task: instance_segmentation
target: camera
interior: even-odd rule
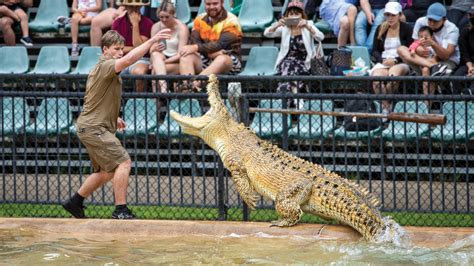
[[[288,26],[294,26],[298,25],[301,19],[299,18],[285,18],[285,25]]]

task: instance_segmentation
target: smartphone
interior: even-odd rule
[[[160,40],[160,44],[161,42],[164,46],[165,51],[167,47],[166,39],[165,41],[165,39],[161,39],[163,40]]]
[[[295,26],[299,24],[300,20],[300,18],[285,18],[285,25],[288,26]]]

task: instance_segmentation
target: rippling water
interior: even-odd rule
[[[402,248],[391,245],[381,245],[368,243],[364,241],[352,242],[327,240],[305,237],[272,237],[263,233],[242,236],[234,234],[214,237],[206,236],[168,237],[152,236],[148,238],[141,236],[131,237],[93,235],[66,237],[47,235],[43,233],[25,230],[0,230],[0,265],[52,265],[89,264],[100,265],[161,264],[260,264],[289,263],[296,264],[319,263],[337,265],[398,264],[453,265],[474,265],[474,235],[456,242],[446,249],[432,249],[420,247]]]

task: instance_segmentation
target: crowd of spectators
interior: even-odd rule
[[[282,17],[265,29],[263,35],[268,38],[282,38],[275,68],[280,75],[310,75],[310,61],[314,54],[316,44],[324,39],[324,34],[314,25],[318,16],[329,24],[337,39],[337,46],[354,45],[366,47],[370,53],[373,64],[368,74],[375,76],[402,76],[412,74],[427,76],[437,76],[451,74],[459,76],[474,76],[473,56],[474,44],[473,38],[474,0],[454,0],[447,6],[440,1],[428,0],[415,1],[407,0],[394,1],[384,0],[292,0],[282,7]],[[196,16],[190,31],[187,25],[177,19],[175,0],[131,0],[109,1],[105,7],[102,0],[73,0],[71,10],[73,16],[57,18],[62,25],[70,24],[72,41],[72,56],[79,55],[78,26],[90,24],[90,46],[100,46],[101,35],[109,29],[118,31],[125,39],[125,53],[145,42],[153,33],[165,28],[171,29],[171,39],[153,46],[145,57],[125,70],[123,74],[179,74],[183,75],[236,74],[242,70],[241,48],[243,35],[237,14],[243,1],[230,1],[233,10],[224,9],[224,0],[204,0],[205,12]],[[0,25],[6,45],[15,45],[15,25],[20,26],[22,36],[19,41],[30,47],[33,42],[29,36],[26,9],[32,6],[32,0],[0,0]],[[181,86],[169,88],[165,82],[152,83],[152,90],[162,92],[200,89],[200,81],[191,81]],[[373,83],[373,90],[377,93],[395,93],[398,89],[398,83]],[[307,91],[304,83],[280,83],[277,89],[294,92]],[[437,84],[425,82],[424,94],[435,94]],[[465,83],[453,84],[453,92],[460,93],[465,87]],[[144,81],[136,81],[136,91],[146,91]],[[383,112],[389,112],[392,107],[390,102],[382,102]]]

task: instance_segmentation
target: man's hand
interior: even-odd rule
[[[172,36],[170,34],[171,30],[169,29],[163,29],[158,32],[153,36],[149,39],[154,43],[159,42],[159,41],[164,39],[168,39]]]
[[[371,13],[367,15],[366,13],[366,15],[368,24],[371,25],[372,25],[375,19],[375,17],[373,13],[371,11]]]
[[[427,58],[429,57],[429,49],[425,49],[425,47],[421,45],[416,49],[416,54],[417,54],[422,57]]]
[[[179,52],[180,56],[182,56],[183,57],[193,53],[195,53],[199,50],[198,49],[197,45],[186,45],[182,47]]]
[[[136,12],[128,12],[128,14],[130,21],[133,27],[134,26],[139,26],[140,20],[141,20],[141,16],[140,13]]]
[[[118,117],[117,120],[117,130],[120,132],[122,132],[124,129],[125,131],[126,125],[125,121],[122,118]]]

